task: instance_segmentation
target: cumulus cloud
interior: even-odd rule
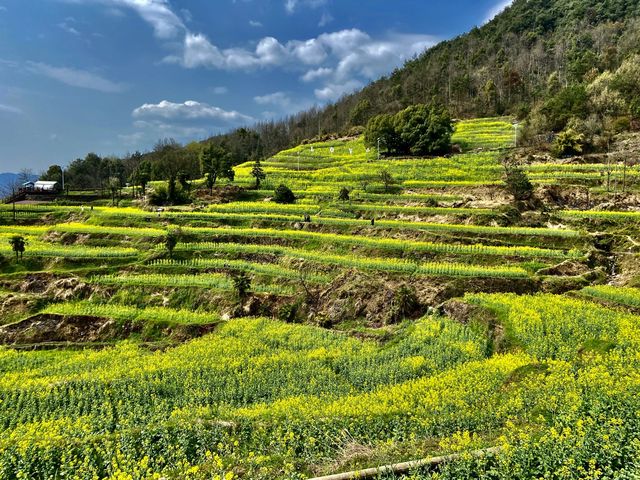
[[[264,68],[281,68],[298,73],[302,82],[323,82],[322,87],[315,90],[316,98],[323,101],[334,99],[373,79],[388,73],[394,68],[401,65],[410,58],[436,43],[436,38],[426,35],[388,34],[385,38],[373,39],[365,32],[356,28],[324,33],[314,38],[294,40],[283,42],[271,36],[260,39],[253,48],[241,47],[220,48],[204,34],[190,31],[178,15],[173,12],[168,0],[65,0],[76,2],[98,2],[114,8],[128,7],[137,11],[142,18],[153,26],[156,36],[160,38],[174,38],[179,32],[183,35],[181,43],[164,44],[176,50],[162,60],[166,63],[177,64],[189,69],[202,68],[236,71],[249,71]],[[316,8],[327,4],[329,0],[285,0],[284,5],[287,12],[293,13],[302,6]],[[332,20],[331,15],[325,11],[319,24],[325,25]],[[249,25],[260,26],[259,22],[251,20]]]
[[[263,26],[263,24],[259,21],[253,20],[249,20],[249,24],[251,27],[258,28]]]
[[[513,0],[501,0],[491,8],[486,14],[483,23],[484,24],[488,23],[501,13],[507,8],[513,4]]]
[[[316,81],[316,80],[325,78],[333,74],[334,70],[331,68],[323,67],[307,71],[304,75],[301,76],[301,80],[308,83]]]
[[[433,45],[436,41],[433,37],[425,35],[393,35],[384,40],[375,40],[363,31],[356,29],[349,29],[335,32],[322,34],[315,38],[304,40],[292,40],[283,44],[274,37],[266,37],[260,40],[254,50],[239,48],[220,49],[203,34],[187,33],[181,54],[165,57],[166,62],[177,63],[187,68],[205,67],[214,69],[237,70],[247,70],[267,67],[286,66],[295,68],[301,66],[319,66],[314,72],[302,77],[308,82],[325,75],[330,67],[327,63],[335,65],[335,71],[342,79],[356,73],[370,80],[400,64],[412,56]]]
[[[156,104],[145,104],[133,110],[132,115],[135,118],[161,118],[167,120],[181,121],[190,120],[205,120],[228,124],[234,124],[253,121],[253,119],[236,111],[226,111],[218,107],[213,106],[195,101],[189,100],[182,103],[176,103],[164,100]]]
[[[44,63],[34,62],[27,62],[27,69],[33,73],[45,76],[70,86],[94,90],[106,93],[120,93],[127,89],[125,84],[113,82],[95,73],[78,69],[52,66]]]

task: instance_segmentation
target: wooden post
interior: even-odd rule
[[[423,469],[433,470],[446,463],[454,461],[460,458],[461,454],[453,454],[451,455],[441,456],[395,464],[360,470],[313,478],[309,480],[356,480],[376,478],[383,474],[393,473],[394,474],[405,474],[417,469],[425,468]],[[492,455],[498,453],[501,449],[499,446],[470,452],[472,457],[481,457],[487,455]]]

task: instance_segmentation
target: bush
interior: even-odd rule
[[[525,172],[520,167],[511,167],[506,171],[505,181],[506,189],[510,195],[512,195],[516,202],[529,200],[533,193],[533,186]]]
[[[583,134],[578,132],[572,128],[568,128],[557,135],[553,145],[553,150],[556,156],[560,157],[568,155],[577,155],[582,153],[585,145],[585,138]]]
[[[251,287],[251,280],[246,272],[240,271],[232,274],[232,279],[234,286],[236,292],[239,299],[242,300],[247,296]]]
[[[170,202],[169,193],[169,188],[165,185],[156,186],[153,191],[149,196],[149,204],[158,206],[162,205],[173,204],[177,205],[190,203],[191,199],[189,193],[180,187],[175,189],[174,200]]]
[[[295,202],[296,198],[294,194],[288,186],[281,184],[275,189],[273,201],[277,203],[282,204],[291,204]]]

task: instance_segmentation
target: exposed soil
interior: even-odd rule
[[[125,330],[119,332],[120,329],[113,320],[88,316],[67,316],[48,314],[39,314],[22,321],[12,324],[0,327],[0,344],[29,344],[51,342],[96,342],[110,340],[117,338],[125,338],[130,333]]]

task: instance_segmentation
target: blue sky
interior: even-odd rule
[[[316,105],[326,104],[389,72],[409,58],[441,40],[448,39],[485,22],[511,2],[503,0],[203,0],[0,0],[0,172],[31,168],[37,173],[52,163],[64,164],[91,151],[106,155],[151,148],[158,138],[172,137],[181,142],[200,139],[240,125],[283,116]]]

